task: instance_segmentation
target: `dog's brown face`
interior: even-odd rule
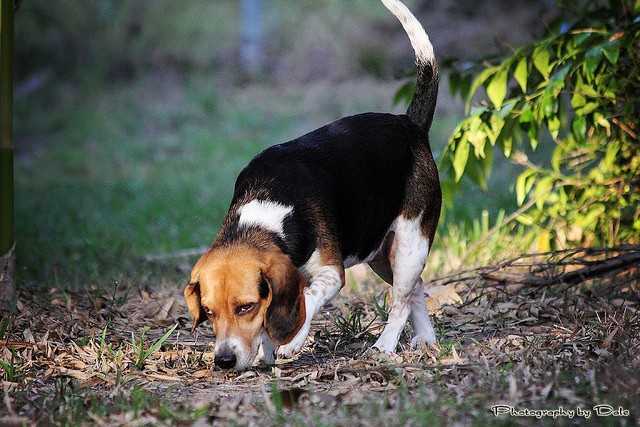
[[[305,281],[288,256],[279,251],[260,251],[248,246],[235,246],[231,248],[219,248],[210,250],[203,255],[193,268],[190,282],[184,292],[188,307],[195,319],[192,331],[201,323],[208,319],[212,322],[216,337],[214,363],[224,369],[235,368],[239,370],[245,369],[253,364],[262,341],[264,331],[276,345],[287,344],[305,321],[305,310],[303,293]]]

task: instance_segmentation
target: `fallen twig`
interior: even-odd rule
[[[573,285],[600,277],[615,276],[627,272],[633,276],[632,280],[640,280],[640,245],[625,245],[620,247],[610,248],[579,248],[534,254],[527,254],[490,266],[485,266],[470,270],[466,270],[431,280],[434,284],[445,286],[449,284],[477,282],[481,279],[488,284],[513,284],[540,287],[563,283]]]

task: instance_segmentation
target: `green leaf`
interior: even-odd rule
[[[500,109],[502,107],[502,103],[506,95],[508,75],[506,69],[501,69],[493,76],[491,80],[487,86],[487,94],[490,100],[493,104],[496,109]]]
[[[465,111],[468,113],[469,112],[472,99],[475,93],[481,85],[483,85],[487,80],[490,77],[498,71],[498,67],[493,66],[485,69],[478,76],[473,82],[469,91],[465,107]]]
[[[503,153],[505,157],[510,158],[513,149],[514,139],[514,129],[517,123],[517,119],[511,118],[506,120],[504,124],[498,139],[498,143],[501,148]]]
[[[533,120],[533,113],[531,107],[527,104],[523,109],[523,110],[518,117],[518,120],[521,125],[526,124],[530,124]]]
[[[552,115],[554,116],[549,117],[547,121],[547,127],[553,139],[556,140],[558,136],[561,125],[561,121],[557,115]]]
[[[521,206],[534,183],[536,179],[531,179],[534,177],[535,171],[530,169],[526,169],[517,177],[516,182],[516,188],[515,186],[517,201],[518,205]]]
[[[620,47],[616,40],[605,43],[601,47],[603,52],[605,56],[611,65],[616,65],[619,57],[620,51]]]
[[[538,209],[542,209],[546,200],[551,192],[553,188],[554,184],[554,176],[545,176],[536,182],[534,192],[534,196],[537,200],[536,205]]]
[[[488,189],[487,181],[490,176],[492,170],[493,164],[493,148],[486,148],[486,151],[484,157],[481,161],[480,164],[485,184],[485,189]]]
[[[585,56],[585,69],[589,78],[593,79],[596,71],[602,59],[603,53],[602,49],[597,48],[595,49],[589,50]]]
[[[542,111],[544,115],[544,117],[551,117],[557,109],[556,102],[556,100],[551,96],[546,96],[542,101],[541,108],[542,106]]]
[[[600,104],[595,102],[590,102],[586,104],[581,108],[577,109],[576,110],[576,114],[587,115],[599,108]]]
[[[513,150],[513,139],[512,135],[501,139],[502,150],[505,157],[510,158],[511,155]]]
[[[600,113],[596,112],[593,117],[595,122],[600,126],[606,129],[607,130],[607,134],[609,134],[610,130],[610,122]]]
[[[492,147],[494,146],[505,124],[505,120],[497,114],[493,114],[490,118],[490,126],[486,126],[485,131],[486,135],[490,142]]]
[[[578,92],[574,92],[571,99],[571,104],[572,108],[576,109],[582,107],[586,104],[586,98]]]
[[[466,137],[468,141],[474,148],[474,154],[476,158],[482,157],[484,153],[485,148],[485,144],[488,137],[486,131],[487,127],[479,116],[473,116],[469,118],[469,125],[466,132]]]
[[[550,72],[549,64],[550,58],[550,53],[546,48],[542,46],[538,46],[533,53],[533,61],[535,67],[545,80],[548,79]]]
[[[522,57],[518,63],[514,71],[514,77],[521,89],[523,93],[526,93],[527,89],[528,66],[526,57]]]
[[[470,157],[466,167],[465,175],[484,190],[488,190],[488,178],[491,172],[493,161],[493,149],[485,147],[486,151],[479,157]]]
[[[470,95],[470,91],[473,80],[472,74],[471,76],[470,74],[466,76],[460,81],[460,84],[459,89],[461,96],[462,99],[467,99]]]
[[[449,89],[451,95],[454,96],[459,90],[460,85],[461,77],[460,73],[454,70],[450,72],[448,77]]]
[[[514,109],[518,103],[516,100],[510,100],[504,104],[500,110],[494,112],[493,115],[494,115],[502,119],[504,119],[511,115],[511,113]]]
[[[521,214],[516,217],[516,220],[522,224],[523,225],[528,227],[534,224],[534,220],[533,219],[530,215],[525,214]]]
[[[455,150],[453,160],[453,166],[455,174],[455,181],[458,182],[461,178],[464,172],[469,156],[469,143],[465,140],[460,140]]]
[[[164,344],[164,343],[177,328],[179,325],[177,322],[173,327],[166,332],[160,339],[153,344],[147,352],[145,352],[145,356],[147,357],[157,350],[160,346]]]
[[[565,85],[565,79],[567,75],[571,68],[570,64],[560,68],[555,71],[552,78],[554,90],[557,95],[564,87]]]
[[[584,115],[576,115],[573,117],[571,127],[572,125],[572,132],[575,138],[580,141],[584,141],[586,137],[587,127],[587,121]]]
[[[600,97],[600,95],[593,86],[592,84],[588,83],[582,83],[578,85],[577,85],[575,90],[585,97],[598,98]]]
[[[585,41],[591,36],[591,33],[587,32],[581,32],[574,35],[573,34],[573,39],[572,41],[573,47],[577,47]]]
[[[143,338],[145,330],[143,328],[140,339],[140,347],[138,350],[138,359],[136,363],[138,368],[142,368],[146,359],[158,349],[170,336],[176,329],[180,325],[177,323],[168,331],[146,351],[144,351],[143,346]],[[133,338],[133,332],[132,337],[135,343],[135,338]]]
[[[592,203],[589,207],[587,212],[584,216],[576,218],[576,224],[584,228],[594,225],[597,221],[599,217],[601,217],[606,210],[606,208],[603,204],[599,203]]]
[[[606,151],[605,156],[601,162],[600,167],[604,170],[609,171],[612,167],[614,163],[618,156],[620,149],[620,141],[613,140],[608,143]]]

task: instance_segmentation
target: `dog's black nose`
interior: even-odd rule
[[[215,365],[222,369],[229,369],[233,368],[236,364],[237,359],[234,353],[230,352],[231,353],[222,353],[218,355],[215,355],[214,362]]]

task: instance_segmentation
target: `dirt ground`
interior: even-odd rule
[[[293,424],[378,425],[414,424],[428,418],[447,425],[495,420],[494,407],[513,412],[497,416],[505,422],[526,423],[533,417],[572,424],[570,416],[550,413],[554,410],[583,410],[580,422],[614,425],[632,425],[640,422],[640,291],[640,247],[631,247],[616,251],[574,251],[515,259],[504,263],[431,280],[426,296],[439,338],[437,349],[410,349],[406,332],[396,355],[386,355],[369,350],[383,323],[379,313],[384,311],[386,287],[368,273],[360,273],[358,288],[348,289],[322,312],[302,353],[294,360],[279,361],[275,367],[259,366],[241,373],[213,369],[212,334],[210,326],[201,325],[194,337],[189,334],[191,320],[179,289],[152,290],[135,288],[105,294],[95,289],[73,294],[56,289],[40,292],[22,292],[0,345],[3,362],[14,360],[15,378],[3,374],[4,402],[0,408],[0,424],[83,423],[106,425],[131,425],[187,423]],[[176,323],[179,328],[141,364],[136,343],[142,339],[146,350]],[[130,406],[142,395],[161,399],[161,403]],[[79,422],[76,413],[90,414]],[[513,411],[536,411],[533,416]],[[171,418],[161,409],[169,405]]]

